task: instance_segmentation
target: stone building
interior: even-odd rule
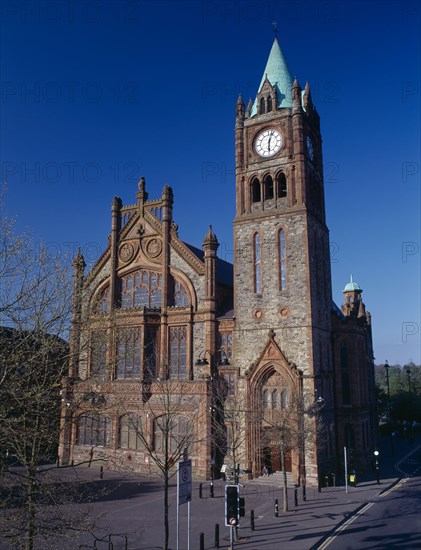
[[[79,254],[74,261],[74,300],[71,344],[72,355],[63,414],[63,436],[59,453],[63,462],[87,460],[94,455],[108,461],[109,467],[119,467],[127,463],[143,471],[150,471],[150,459],[129,420],[134,414],[143,419],[148,444],[158,453],[161,442],[158,401],[150,408],[166,380],[183,380],[184,400],[174,424],[174,437],[183,432],[187,419],[195,421],[194,431],[202,436],[189,450],[195,474],[202,477],[217,473],[223,464],[236,463],[260,476],[264,465],[278,471],[284,465],[296,482],[315,483],[322,473],[340,468],[343,445],[350,447],[355,465],[367,465],[374,445],[376,428],[371,320],[361,300],[361,289],[353,281],[344,288],[344,304],[340,309],[332,303],[329,236],[325,221],[322,145],[319,116],[313,104],[308,82],[303,89],[293,78],[275,38],[256,98],[245,106],[240,96],[236,105],[235,134],[236,180],[236,214],[234,222],[234,266],[217,257],[218,241],[211,227],[206,233],[201,250],[180,240],[173,216],[173,190],[166,185],[159,199],[149,200],[144,178],[139,181],[135,205],[123,206],[119,198],[113,199],[110,244],[87,276],[83,259]],[[298,436],[286,445],[286,427],[274,420],[293,408]],[[233,458],[235,430],[240,434],[239,455]],[[226,411],[236,401],[235,421]]]

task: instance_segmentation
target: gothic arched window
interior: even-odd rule
[[[167,445],[170,452],[172,453],[176,453],[180,452],[182,455],[182,450],[191,446],[194,435],[194,426],[193,421],[183,415],[175,416],[163,415],[154,419],[154,451],[164,451]]]
[[[157,376],[159,362],[158,327],[154,325],[145,327],[144,336],[144,373],[143,377],[146,382],[153,380]]]
[[[141,434],[142,430],[141,419],[137,416],[133,414],[127,414],[119,418],[119,447],[129,449],[135,450],[139,450],[144,449],[144,445],[142,439],[139,434]]]
[[[348,358],[348,350],[346,346],[347,345],[343,345],[340,350],[340,360],[341,372],[342,394],[342,400],[344,405],[351,405],[351,395],[350,380]]]
[[[107,343],[106,330],[98,330],[92,332],[91,336],[90,357],[90,373],[91,377],[101,379],[99,380],[104,380],[106,375],[106,361]]]
[[[175,307],[185,307],[189,305],[189,300],[187,292],[185,288],[179,281],[175,281],[174,288],[174,303]]]
[[[288,392],[285,388],[281,393],[281,408],[284,409],[288,408]]]
[[[272,393],[272,408],[274,409],[278,409],[279,407],[279,392],[276,388]]]
[[[269,409],[270,407],[270,395],[268,390],[266,388],[263,392],[263,405],[264,409]]]
[[[279,198],[283,198],[287,196],[287,183],[285,174],[282,172],[277,175],[277,197]]]
[[[260,236],[257,232],[253,239],[253,246],[254,268],[254,291],[257,293],[261,293],[262,289],[261,276],[261,247]]]
[[[278,249],[279,271],[279,286],[280,290],[285,290],[287,281],[287,267],[286,244],[285,229],[280,229],[278,233]]]
[[[266,176],[264,180],[264,184],[265,200],[268,200],[273,199],[274,195],[274,188],[273,181],[272,177],[269,175],[267,176]]]
[[[78,445],[96,446],[100,446],[104,447],[109,446],[110,442],[111,428],[111,422],[110,417],[91,413],[79,417],[77,423],[77,436],[76,440]]]
[[[260,182],[258,178],[254,178],[252,182],[252,201],[253,203],[257,203],[261,201],[261,191]]]
[[[121,278],[121,305],[122,309],[143,307],[158,308],[161,306],[161,285],[162,277],[160,273],[142,270],[137,272],[126,275]]]
[[[169,376],[173,379],[186,379],[187,363],[187,331],[185,326],[175,326],[173,327],[169,327]]]
[[[267,101],[267,112],[271,112],[272,110],[272,97],[270,96],[268,96]]]
[[[142,351],[141,340],[141,335],[139,329],[133,329],[131,330],[122,330],[118,332],[117,349],[117,360],[116,379],[141,379],[141,355]]]
[[[264,114],[265,112],[265,99],[262,97],[260,100],[260,114]]]
[[[109,311],[110,303],[110,295],[109,290],[110,290],[109,286],[106,286],[99,294],[97,300],[97,304],[96,309],[98,313],[106,313]]]

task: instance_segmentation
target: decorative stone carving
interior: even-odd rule
[[[148,239],[144,245],[144,251],[147,256],[152,259],[156,259],[157,258],[161,255],[162,251],[162,243],[161,239],[157,237],[152,237],[154,238]]]
[[[120,247],[119,252],[119,257],[122,262],[126,263],[132,260],[134,256],[135,252],[135,249],[132,243],[128,242],[124,242]]]
[[[253,311],[253,316],[255,320],[260,321],[262,320],[264,315],[262,310],[260,308]]]
[[[281,318],[282,319],[287,319],[290,315],[291,313],[289,308],[287,307],[281,307],[279,310],[279,315]]]

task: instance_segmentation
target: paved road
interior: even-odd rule
[[[393,455],[389,440],[381,451],[382,462],[381,485],[377,484],[373,472],[360,473],[360,482],[346,493],[344,487],[328,487],[318,493],[317,489],[308,489],[305,503],[300,490],[298,506],[294,505],[294,493],[290,490],[290,511],[274,518],[274,499],[282,500],[280,488],[262,485],[257,482],[246,483],[242,491],[246,499],[246,516],[240,528],[241,543],[236,546],[236,550],[317,550],[351,549],[421,548],[420,527],[421,508],[418,494],[421,481],[421,449],[412,454],[417,446],[402,438]],[[93,467],[73,470],[61,469],[58,473],[62,478],[70,475],[94,482],[99,497],[87,505],[82,498],[64,511],[70,514],[73,507],[83,510],[97,518],[95,533],[101,537],[113,533],[127,533],[129,550],[154,550],[163,547],[163,503],[162,488],[159,481],[132,473],[104,472],[104,480],[99,480],[99,470]],[[220,524],[220,549],[229,547],[228,528],[224,526],[224,484],[218,480],[215,485],[215,498],[209,498],[209,483],[204,484],[203,499],[198,498],[199,482],[194,482],[191,509],[191,527],[190,550],[199,550],[199,532],[205,533],[205,550],[214,548],[215,522]],[[94,549],[94,538],[87,533],[75,541],[57,540],[53,550],[78,550],[81,544]],[[170,549],[175,550],[176,516],[176,487],[172,486],[170,497]],[[180,550],[187,550],[187,504],[180,508]],[[325,541],[338,525],[345,525],[359,509],[365,510],[335,539],[331,539],[328,547]],[[112,536],[113,550],[122,550],[126,547],[124,537]],[[391,492],[386,492],[403,474],[414,476]],[[256,519],[256,529],[253,533],[250,528],[249,515],[253,507]],[[107,541],[95,545],[98,550],[109,548]],[[400,472],[392,466],[401,457]],[[0,532],[0,550],[11,548],[3,544]],[[382,490],[385,496],[379,496]]]
[[[397,485],[369,502],[339,528],[335,534],[320,546],[320,550],[349,550],[390,549],[405,549],[412,550],[421,548],[421,479],[419,475],[421,471],[421,449],[397,464],[397,470],[404,476]]]

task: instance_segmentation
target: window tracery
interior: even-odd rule
[[[141,418],[134,414],[130,413],[120,417],[119,422],[119,447],[134,450],[144,450],[144,445],[142,439],[139,434],[142,428],[141,423]]]
[[[153,271],[141,270],[121,277],[121,308],[125,309],[142,307],[157,308],[161,307],[161,301],[162,275]]]
[[[187,363],[187,331],[185,326],[175,326],[173,327],[169,327],[169,377],[173,379],[186,379]]]
[[[111,422],[110,417],[97,414],[80,415],[77,422],[77,435],[76,440],[78,445],[97,446],[107,447],[110,443],[111,427]]]

